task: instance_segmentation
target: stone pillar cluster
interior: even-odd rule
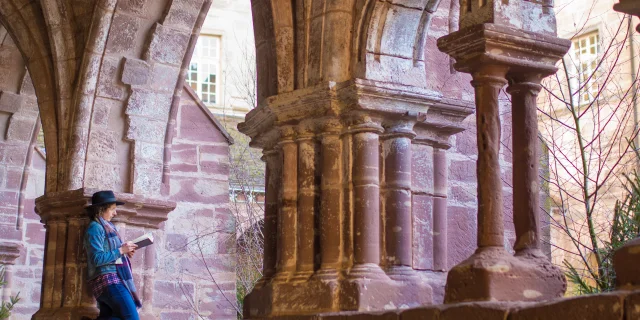
[[[460,122],[473,110],[467,106],[439,100],[421,89],[410,87],[395,91],[367,82],[353,80],[346,83],[315,87],[310,99],[295,91],[270,98],[267,104],[251,112],[238,128],[252,137],[254,143],[263,147],[266,166],[265,252],[263,277],[245,300],[245,317],[254,318],[282,315],[314,314],[323,312],[384,310],[385,306],[416,306],[432,304],[432,289],[413,268],[412,179],[412,145],[415,139],[441,148],[447,145],[449,136],[462,130]],[[447,161],[441,154],[438,159]]]
[[[469,301],[537,301],[561,297],[566,289],[566,281],[561,270],[551,263],[540,249],[540,229],[538,165],[539,154],[537,136],[536,98],[541,88],[540,82],[543,78],[556,72],[555,64],[569,49],[570,41],[555,37],[555,19],[551,10],[544,3],[515,1],[507,3],[489,0],[485,6],[464,8],[461,12],[461,29],[438,40],[438,48],[456,59],[455,69],[472,75],[475,93],[478,155],[477,167],[478,179],[478,248],[473,255],[452,269],[448,275],[445,297],[445,303]],[[516,234],[515,255],[509,254],[504,247],[504,226],[502,188],[499,157],[501,128],[499,113],[499,97],[504,87],[512,99],[513,139],[513,189],[514,221]],[[534,28],[513,17],[504,16],[505,12],[516,12],[519,10],[539,13],[541,17],[538,25]]]
[[[95,301],[86,283],[86,255],[83,247],[84,233],[89,222],[84,208],[90,201],[92,194],[99,190],[87,189],[50,193],[36,199],[36,210],[46,227],[46,249],[44,261],[40,309],[35,313],[32,319],[79,319],[84,316],[95,317],[99,314]],[[126,202],[124,206],[118,208],[118,217],[114,218],[115,223],[151,229],[158,229],[160,223],[167,220],[167,214],[175,208],[175,203],[166,201],[152,200],[130,194],[115,194],[119,200]],[[152,292],[152,270],[144,273],[143,288],[139,288],[143,299],[150,301]],[[146,251],[145,269],[150,269],[156,251]],[[142,309],[143,315],[150,310]]]

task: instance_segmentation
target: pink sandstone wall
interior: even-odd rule
[[[195,100],[192,93],[185,89],[179,109],[170,168],[168,198],[178,204],[160,231],[153,231],[157,241],[153,249],[142,250],[133,258],[134,275],[139,291],[144,292],[148,283],[152,285],[153,301],[147,301],[141,312],[149,312],[159,319],[186,319],[195,316],[195,308],[206,319],[236,319],[236,311],[230,301],[235,304],[235,220],[228,209],[229,137],[217,121],[201,103]],[[45,236],[45,230],[34,210],[35,198],[44,194],[45,164],[44,154],[29,147],[37,113],[35,97],[29,89],[29,78],[23,74],[15,82],[24,79],[27,85],[8,84],[7,77],[0,81],[0,97],[11,95],[24,101],[13,115],[0,108],[0,132],[11,132],[0,139],[0,251],[6,245],[18,247],[19,255],[10,269],[12,293],[20,295],[21,299],[15,308],[12,319],[29,319],[39,309]],[[23,220],[18,224],[18,213],[22,175],[28,152],[32,152],[28,178],[23,191]],[[118,224],[124,238],[131,239],[151,230]],[[0,49],[0,56],[15,53],[8,36]],[[16,121],[19,129],[27,129],[24,135],[14,134]],[[150,269],[145,267],[147,258],[152,261]],[[0,63],[0,67],[5,72],[9,66]],[[144,279],[152,274],[151,283]],[[151,253],[155,258],[147,257]]]

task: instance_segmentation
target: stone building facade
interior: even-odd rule
[[[316,318],[456,319],[476,317],[486,319],[610,319],[635,318],[638,293],[629,291],[558,301],[566,288],[565,278],[542,251],[535,104],[541,79],[556,72],[555,63],[568,51],[571,42],[556,37],[555,18],[550,0],[470,1],[405,0],[291,1],[252,1],[258,77],[257,106],[238,127],[262,153],[266,164],[265,243],[263,278],[245,300],[244,318],[290,316],[295,319]],[[119,223],[129,237],[154,229],[160,236],[157,247],[136,257],[137,279],[147,303],[142,315],[150,318],[183,319],[191,312],[178,302],[191,296],[203,316],[216,319],[235,316],[214,288],[231,294],[234,290],[227,258],[233,263],[233,249],[214,239],[186,243],[179,230],[205,231],[199,227],[218,224],[214,238],[234,228],[225,223],[228,169],[224,166],[230,140],[184,84],[202,23],[212,2],[208,0],[126,1],[7,0],[0,2],[0,20],[19,52],[7,66],[26,65],[42,120],[46,154],[44,195],[35,200],[36,211],[46,228],[39,306],[32,319],[76,319],[97,312],[82,277],[84,265],[79,239],[85,223],[81,209],[94,189],[112,188],[129,204],[122,209]],[[26,72],[12,72],[14,89],[1,97],[3,114],[35,124],[35,111],[20,114],[19,104]],[[26,164],[17,160],[22,149],[25,158],[35,130],[10,125],[6,131],[19,140],[2,147],[7,168]],[[619,252],[616,259],[621,290],[638,288],[637,269],[631,261],[637,253],[636,240]],[[466,194],[449,192],[449,188],[477,182],[476,202]],[[221,278],[201,280],[210,271],[197,267],[198,257],[210,262]],[[640,14],[636,1],[624,0],[617,10]],[[431,221],[418,219],[414,212],[430,212]],[[452,138],[463,131],[472,132],[475,119],[476,145],[472,134]],[[449,270],[444,291],[438,291],[445,279],[442,270]],[[512,155],[503,147],[513,140]],[[503,97],[511,97],[512,105],[504,104]],[[318,315],[336,312],[352,312],[340,315]]]
[[[584,273],[584,278],[594,285],[592,273],[586,270],[585,261],[589,263],[590,271],[597,270],[596,255],[592,250],[594,246],[589,231],[587,216],[592,216],[594,234],[600,249],[610,240],[611,228],[616,201],[622,201],[628,194],[624,175],[638,168],[638,159],[629,141],[639,142],[637,134],[639,107],[635,97],[640,47],[640,35],[634,32],[637,18],[614,10],[615,1],[559,1],[555,2],[559,36],[571,40],[572,45],[562,63],[558,63],[559,71],[556,76],[546,79],[544,85],[549,91],[542,93],[538,103],[540,133],[547,145],[549,152],[550,176],[551,215],[553,230],[553,262],[561,266],[565,260]],[[583,165],[577,131],[573,128],[578,128],[588,166]],[[591,196],[585,201],[584,188],[587,175],[586,188]],[[577,122],[573,117],[572,110],[580,115]],[[569,288],[568,293],[576,293],[575,288]],[[587,214],[585,202],[592,212]]]

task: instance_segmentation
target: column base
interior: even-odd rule
[[[351,279],[346,281],[341,288],[340,297],[340,311],[350,311],[367,312],[413,308],[433,304],[433,295],[431,286],[417,277],[408,281],[381,280],[371,280]]]
[[[296,316],[345,311],[378,311],[409,308],[432,304],[432,288],[418,277],[410,281],[395,281],[388,278],[383,280],[375,279],[346,279],[325,281],[317,276],[312,276],[307,282],[298,282],[292,281],[285,283],[271,282],[260,288],[255,288],[244,300],[244,314],[246,319],[261,319],[282,316]]]
[[[92,319],[96,318],[99,314],[99,309],[96,307],[66,307],[61,308],[41,308],[32,316],[31,320],[78,320],[84,317],[88,317]]]
[[[274,282],[267,283],[262,287],[253,289],[244,299],[243,312],[246,319],[258,318],[259,319],[279,316],[311,314],[317,313],[337,311],[336,297],[339,290],[339,285],[338,281],[321,281],[311,278],[311,280],[304,282],[284,282],[286,283]]]
[[[387,276],[393,280],[400,281],[416,281],[419,277],[418,273],[411,267],[407,266],[390,266],[386,271]]]
[[[368,263],[364,264],[357,264],[352,267],[348,275],[348,279],[357,280],[369,280],[373,279],[384,280],[388,280],[388,277],[378,264]]]
[[[562,297],[566,289],[566,280],[561,270],[555,266],[540,252],[526,252],[513,256],[500,247],[489,247],[478,249],[473,255],[453,268],[448,274],[445,292],[445,303],[452,303],[470,301],[542,301]]]
[[[640,257],[640,238],[637,238],[628,242],[618,249],[615,252],[613,256],[613,265],[616,275],[616,287],[619,289],[640,289],[640,268],[637,263],[637,262]]]

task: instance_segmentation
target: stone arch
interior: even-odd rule
[[[385,76],[390,73],[403,74],[392,82],[426,88],[425,51],[431,21],[440,1],[436,0],[395,1],[355,0],[334,2],[328,1],[300,1],[274,0],[269,1],[252,1],[258,64],[259,101],[273,95],[313,86],[325,81],[342,82],[352,77],[372,80],[389,81]]]
[[[45,139],[48,152],[47,190],[52,192],[88,187],[107,187],[117,191],[151,195],[161,193],[163,177],[167,175],[176,112],[184,78],[184,71],[189,60],[201,25],[210,5],[211,0],[122,2],[106,0],[86,2],[80,5],[66,0],[49,0],[24,4],[19,1],[6,1],[0,7],[0,18],[20,49],[32,74],[44,125]],[[162,156],[151,164],[142,158],[143,149],[159,152]],[[111,172],[102,178],[99,173]],[[110,116],[116,113],[125,117]],[[147,105],[155,106],[150,110]]]

